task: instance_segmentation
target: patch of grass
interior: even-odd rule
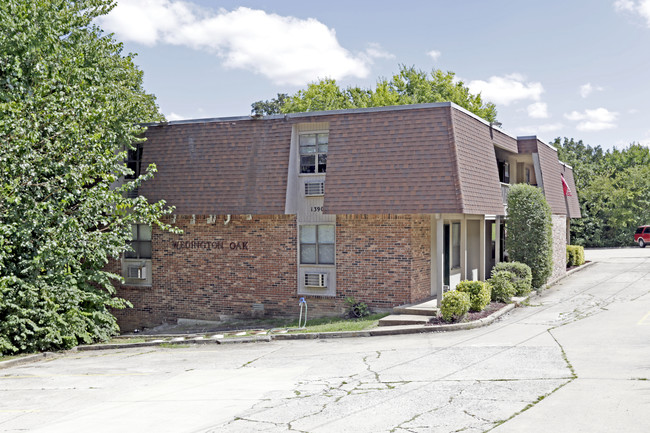
[[[388,313],[380,313],[378,314],[372,314],[363,318],[357,319],[338,318],[334,317],[313,319],[308,321],[306,328],[293,331],[299,333],[322,332],[360,331],[376,327],[378,320],[388,315]]]
[[[188,348],[191,346],[187,344],[181,344],[165,343],[161,343],[159,346],[159,347],[164,348],[176,349],[183,348]]]
[[[113,338],[110,340],[102,344],[127,344],[142,343],[147,341],[147,339],[143,337],[135,337],[131,338]]]

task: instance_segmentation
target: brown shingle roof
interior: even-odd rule
[[[451,121],[449,107],[391,111],[354,113],[343,116],[327,116],[330,123],[328,162],[325,188],[324,212],[331,214],[356,214],[462,212],[460,199],[455,157],[451,142]]]
[[[152,126],[146,132],[147,139],[143,147],[143,168],[152,162],[156,163],[158,171],[153,180],[144,183],[140,190],[141,194],[151,200],[165,199],[168,204],[176,206],[176,213],[184,214],[283,214],[286,191],[291,125],[282,119],[261,121],[251,120],[226,121]]]
[[[497,140],[501,146],[516,150],[517,143],[515,139],[495,130],[490,131],[490,127],[484,124],[463,111],[452,108],[454,142],[457,155],[463,213],[472,214],[487,214],[504,215],[504,208],[494,146]]]
[[[560,170],[564,177],[571,191],[571,195],[565,197],[568,215],[571,218],[581,218],[581,214],[579,202],[575,183],[572,169],[564,164],[560,162]]]
[[[285,207],[290,146],[293,127],[298,123],[329,122],[329,143],[324,205],[324,212],[332,214],[384,214],[443,213],[504,214],[494,146],[513,152],[539,153],[546,195],[554,213],[566,214],[556,151],[535,139],[516,140],[450,103],[402,107],[390,107],[274,116],[256,120],[242,118],[189,121],[151,126],[146,133],[143,156],[143,166],[155,161],[159,170],[155,178],[142,186],[140,192],[151,200],[165,199],[181,214],[284,214]]]
[[[565,202],[560,172],[560,165],[556,150],[535,137],[527,137],[518,139],[518,147],[520,153],[536,153],[538,154],[544,192],[545,196],[553,214],[563,215],[567,215],[567,206]]]

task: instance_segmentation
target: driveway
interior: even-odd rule
[[[278,341],[252,344],[169,348],[149,348],[73,353],[42,362],[0,371],[0,431],[77,432],[286,432],[483,432],[491,429],[495,432],[612,432],[650,432],[650,248],[587,251],[587,259],[598,263],[561,281],[528,306],[517,309],[489,327],[459,332],[331,340]]]

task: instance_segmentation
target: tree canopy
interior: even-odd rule
[[[113,280],[121,278],[104,271],[109,257],[118,258],[127,247],[133,222],[163,225],[159,218],[170,211],[162,202],[150,204],[144,197],[127,198],[128,193],[154,174],[155,167],[150,167],[142,176],[123,182],[124,176],[134,174],[125,164],[126,152],[139,142],[144,129],[138,124],[162,119],[153,96],[145,93],[142,86],[142,74],[133,63],[131,55],[123,55],[121,45],[91,22],[112,8],[111,0],[4,0],[0,5],[0,189],[0,353],[65,348],[107,337],[117,331],[116,321],[109,308],[123,308],[128,303],[114,296]]]
[[[335,79],[322,79],[291,95],[282,93],[272,100],[258,101],[252,104],[252,113],[259,115],[330,110],[439,102],[453,102],[490,122],[496,121],[497,112],[494,103],[483,102],[480,94],[473,95],[462,81],[456,81],[454,73],[434,69],[430,73],[411,67],[401,66],[400,71],[389,80],[379,78],[374,89],[366,89],[358,87],[349,87],[342,90]]]
[[[615,148],[604,152],[599,146],[593,147],[566,137],[562,141],[558,136],[552,144],[558,149],[558,158],[573,167],[578,197],[580,201],[582,218],[573,220],[571,228],[572,243],[585,246],[600,247],[632,245],[634,231],[637,226],[650,223],[650,148],[634,143],[621,150]]]

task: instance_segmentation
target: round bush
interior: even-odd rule
[[[491,293],[490,286],[484,282],[480,281],[469,281],[466,280],[461,282],[456,286],[456,290],[462,292],[470,294],[470,311],[480,312],[490,303]]]
[[[488,281],[491,287],[491,295],[493,301],[509,303],[512,297],[515,293],[515,288],[512,282],[515,277],[510,271],[498,271],[493,273],[491,277]]]
[[[532,287],[532,273],[530,267],[524,263],[516,262],[501,262],[496,264],[492,272],[505,271],[511,272],[514,277],[512,282],[515,288],[515,296],[523,296],[529,293]]]
[[[511,260],[527,264],[532,269],[532,286],[538,288],[543,286],[552,273],[552,223],[551,210],[540,188],[525,184],[511,185],[508,195],[508,217],[506,223],[507,232],[506,245]]]
[[[454,290],[455,291],[450,291],[444,294],[440,309],[443,320],[448,322],[455,321],[459,321],[468,312],[470,305],[470,295],[467,293]]]

